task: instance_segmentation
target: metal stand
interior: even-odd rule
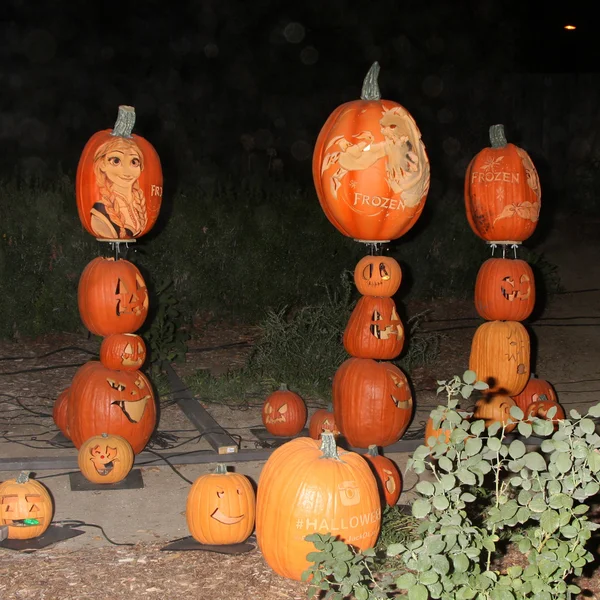
[[[0,548],[18,551],[26,553],[33,552],[45,548],[61,541],[76,537],[85,533],[84,531],[67,527],[55,526],[51,525],[41,536],[26,540],[10,539],[6,539],[0,542]]]
[[[237,544],[223,545],[205,545],[200,543],[190,536],[173,541],[159,550],[163,551],[206,551],[224,554],[228,554],[232,555],[245,553],[254,550],[256,546],[256,538],[252,534],[245,542]]]
[[[71,491],[106,491],[132,489],[141,489],[145,487],[140,469],[133,469],[122,481],[111,484],[101,484],[91,482],[84,477],[81,472],[73,472],[69,474]]]

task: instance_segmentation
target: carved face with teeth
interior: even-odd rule
[[[113,334],[105,337],[102,342],[100,349],[100,360],[104,366],[110,369],[121,370],[137,370],[141,368],[146,358],[146,348],[143,338],[135,334],[129,333]]]
[[[128,441],[137,455],[144,448],[156,424],[156,408],[153,390],[149,381],[141,371],[117,371],[104,367],[100,362],[90,361],[79,369],[72,381],[68,412],[69,429],[74,445],[78,448],[90,437],[104,433],[119,435]]]
[[[515,281],[511,276],[507,276],[502,279],[501,288],[501,292],[504,298],[510,302],[515,300],[524,301],[530,297],[531,292],[530,277],[526,274],[522,274],[516,284]]]
[[[79,467],[85,478],[94,483],[109,484],[120,482],[129,474],[133,465],[134,455],[130,444],[122,436],[104,434],[100,436],[94,436],[84,442],[79,451],[78,458]]]

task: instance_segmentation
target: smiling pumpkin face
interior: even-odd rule
[[[385,256],[364,256],[357,264],[354,273],[354,282],[359,292],[364,296],[369,296],[392,297],[397,291],[401,283],[402,275],[401,268],[399,264],[394,258]]]
[[[100,360],[104,366],[110,369],[121,370],[139,370],[145,361],[146,357],[146,347],[143,338],[135,334],[129,333],[113,334],[108,336],[103,339],[100,349]]]
[[[85,478],[94,483],[109,484],[120,482],[128,475],[132,468],[134,460],[134,454],[129,442],[120,436],[104,434],[98,436],[94,436],[84,442],[81,447],[78,454],[78,465]]]
[[[186,510],[186,519],[190,533],[200,544],[218,545],[242,543],[248,538],[254,527],[255,513],[255,494],[251,482],[244,475],[228,472],[225,465],[218,465],[215,473],[203,475],[196,480],[188,494]]]

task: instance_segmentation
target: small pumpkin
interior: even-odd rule
[[[132,371],[141,369],[146,359],[146,346],[142,337],[132,333],[116,333],[105,337],[100,347],[100,361],[106,368],[117,370],[127,370]]]
[[[263,466],[258,485],[256,519],[256,538],[265,561],[278,575],[300,581],[302,573],[310,565],[306,557],[315,547],[304,538],[312,533],[329,533],[360,550],[373,547],[379,534],[381,523],[381,502],[375,477],[366,461],[359,454],[337,447],[333,433],[324,432],[320,442],[306,437],[295,438],[276,449]]]
[[[539,400],[530,404],[527,408],[524,419],[526,422],[530,422],[532,418],[537,417],[543,419],[550,420],[554,423],[555,430],[558,429],[558,421],[566,419],[564,410],[558,402],[549,400]],[[550,419],[548,418],[547,413],[552,408],[556,408],[554,416]]]
[[[70,436],[68,428],[68,407],[70,388],[67,388],[61,392],[54,403],[52,415],[56,425],[66,439],[70,439]]]
[[[512,398],[525,414],[530,405],[535,402],[544,401],[558,402],[558,400],[553,386],[546,380],[537,378],[533,373],[523,390]]]
[[[323,432],[331,432],[335,435],[339,435],[339,430],[336,425],[333,410],[319,409],[314,412],[309,421],[309,437],[319,441]]]
[[[266,398],[262,408],[262,420],[265,427],[269,433],[278,436],[293,436],[298,434],[303,428],[307,419],[307,410],[306,405],[299,395],[289,390],[286,384],[281,384],[280,389],[272,393]]]
[[[398,502],[402,489],[402,476],[396,464],[390,459],[380,454],[376,445],[370,445],[364,457],[372,467],[377,481],[380,494],[385,504],[389,506],[393,506]]]
[[[131,241],[147,233],[156,222],[162,201],[163,179],[160,160],[153,146],[145,138],[132,133],[136,115],[133,107],[123,105],[118,107],[118,115],[114,128],[97,132],[87,142],[80,157],[76,179],[76,199],[80,220],[87,231],[102,241]]]
[[[30,478],[28,472],[23,471],[14,479],[10,479],[0,483],[0,524],[8,527],[8,539],[28,540],[41,536],[47,530],[51,523],[54,510],[53,501],[46,487],[42,484]]]
[[[254,489],[249,479],[244,475],[227,471],[226,465],[218,464],[214,473],[204,474],[195,481],[187,495],[186,514],[187,525],[191,535],[201,544],[214,545],[221,545],[242,543],[249,537],[254,528],[256,504]]]
[[[357,264],[354,271],[354,282],[360,294],[367,296],[392,297],[398,290],[402,280],[402,272],[399,263],[393,258],[389,256],[364,256]]]
[[[490,258],[483,263],[478,273],[475,285],[475,306],[479,315],[486,320],[505,320],[522,321],[528,318],[531,314],[535,305],[535,283],[532,269],[526,261],[517,259],[497,258]]]
[[[517,425],[517,421],[510,415],[510,410],[515,404],[511,397],[501,394],[487,394],[476,401],[473,419],[477,420],[481,419],[485,421],[485,426],[488,427],[495,422],[499,422],[504,426],[506,434],[512,432]]]
[[[117,483],[125,479],[133,467],[134,459],[133,449],[127,440],[121,436],[104,434],[93,436],[81,445],[78,454],[78,466],[83,476],[92,483],[105,484],[112,484]]]
[[[476,235],[489,242],[506,243],[520,243],[532,235],[538,223],[541,204],[541,190],[539,178],[533,162],[526,151],[513,144],[507,142],[503,125],[492,125],[489,132],[491,147],[483,149],[475,156],[467,167],[464,193],[467,219],[471,228]]]

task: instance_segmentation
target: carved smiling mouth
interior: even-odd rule
[[[115,401],[110,403],[119,407],[130,422],[135,423],[139,422],[141,419],[145,410],[147,402],[150,397],[151,396],[147,395],[136,401]]]
[[[401,334],[400,330],[396,327],[392,325],[387,325],[384,329],[380,328],[377,324],[373,324],[370,326],[371,330],[371,334],[378,339],[382,340],[386,340],[394,336],[399,339],[401,338]]]
[[[4,519],[4,524],[9,526],[16,527],[24,527],[39,526],[41,523],[41,519],[33,519],[18,519],[12,520],[8,519]]]
[[[233,517],[231,517],[222,512],[218,507],[210,516],[219,522],[228,525],[235,524],[241,521],[244,517],[244,515]]]

